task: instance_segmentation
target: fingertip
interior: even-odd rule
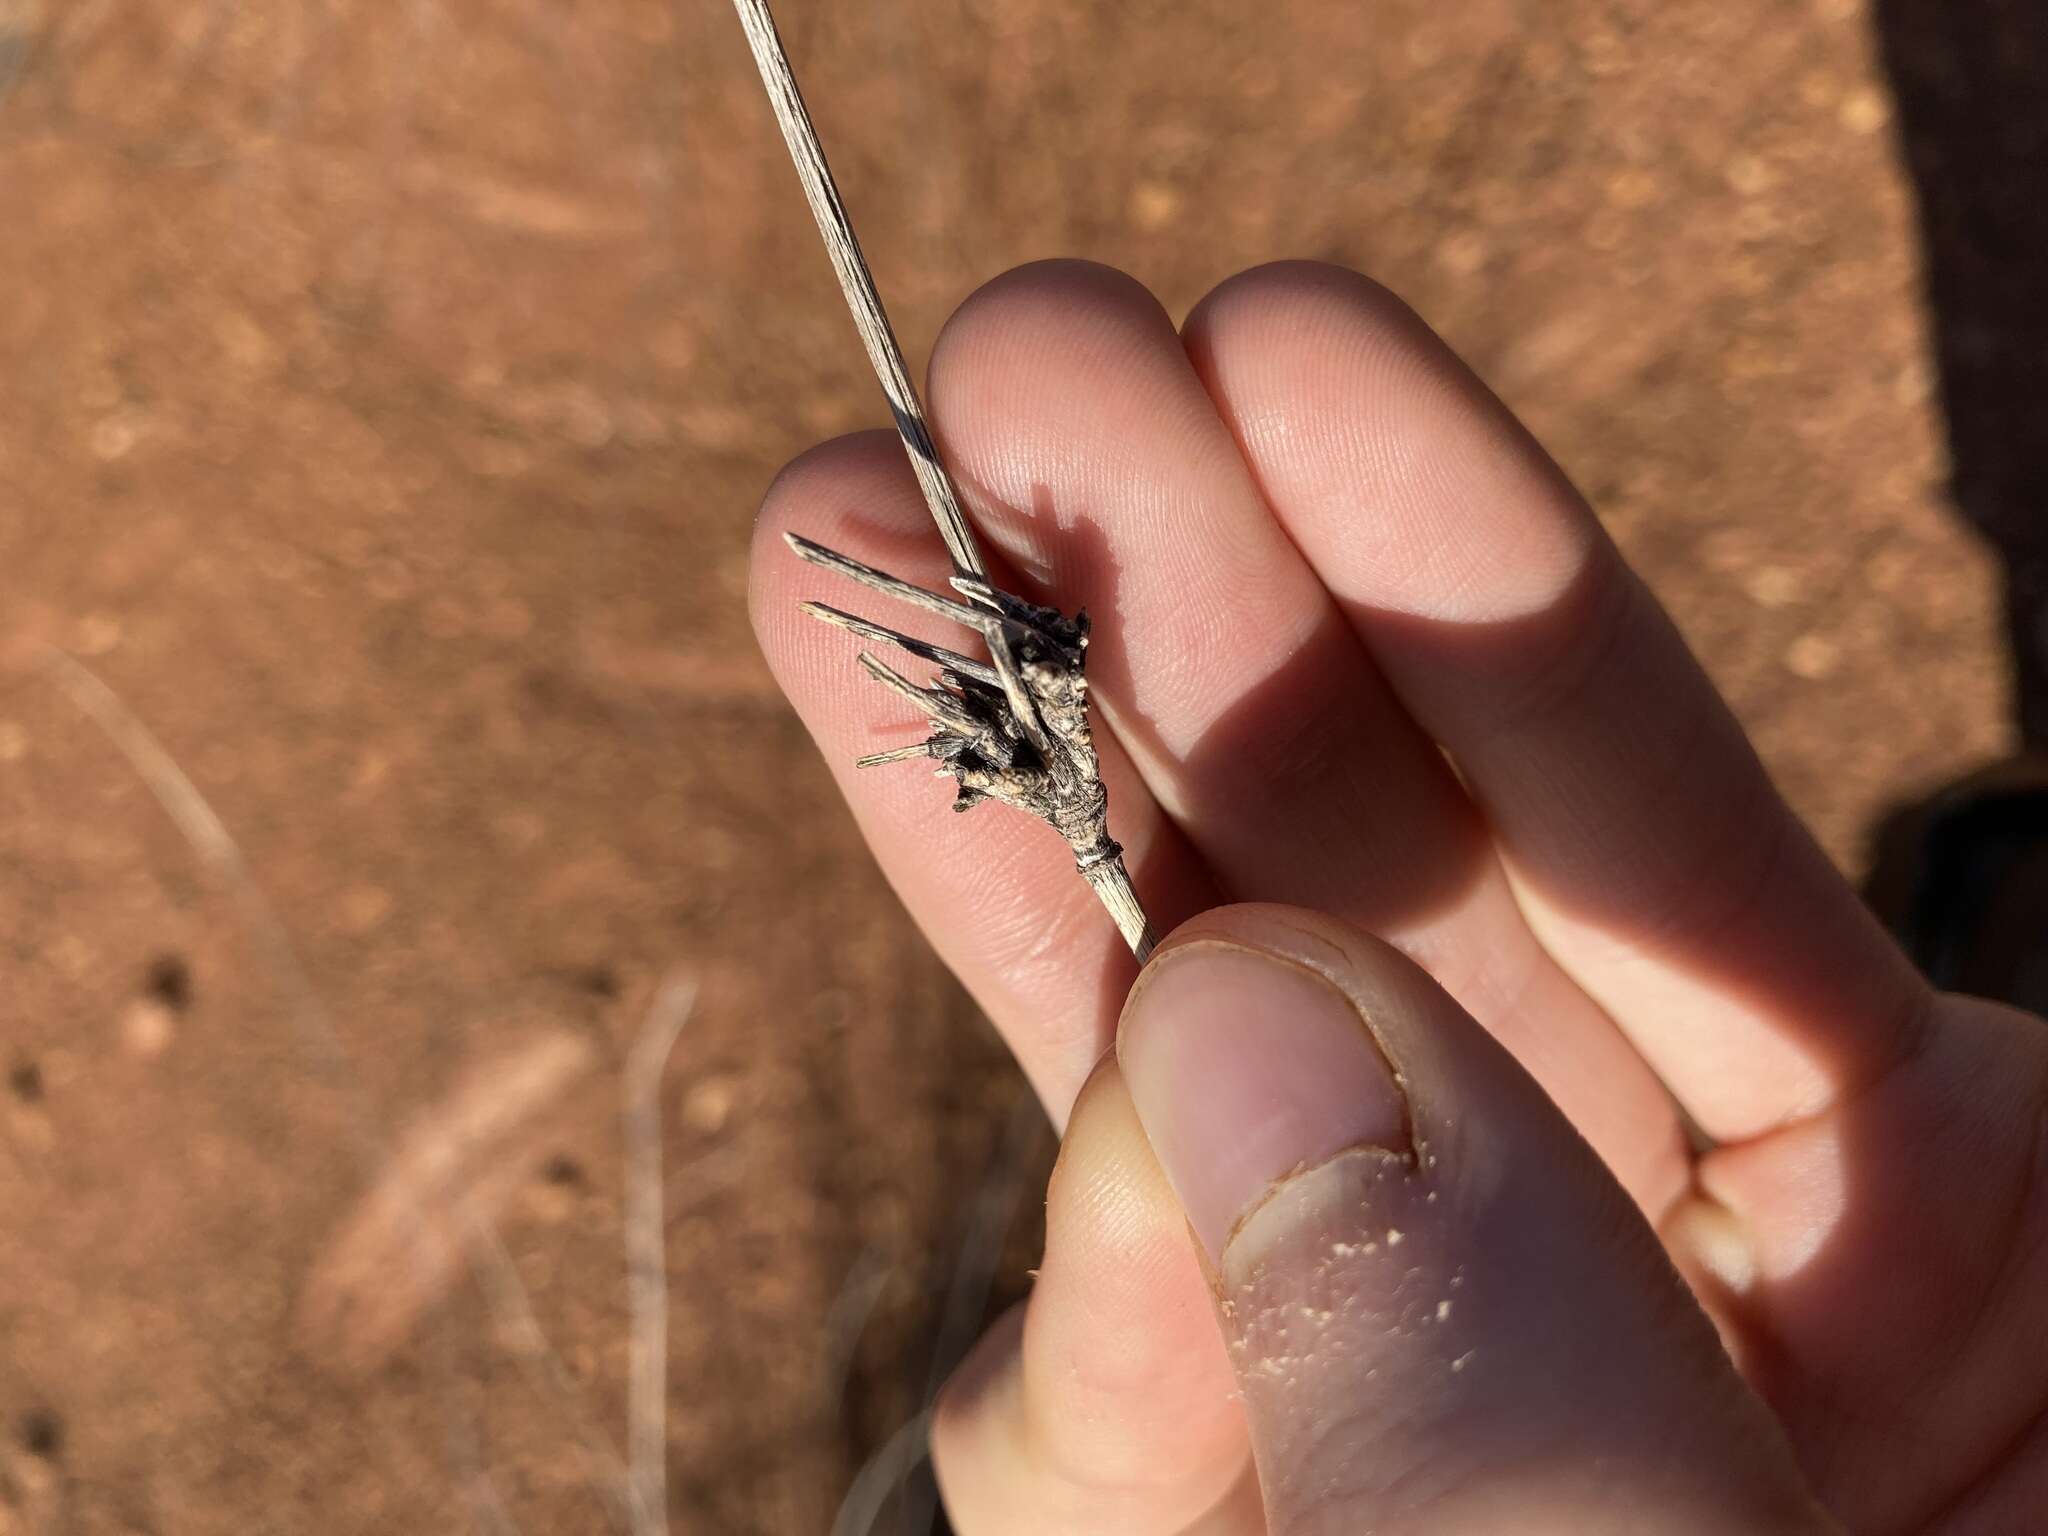
[[[1120,269],[1083,259],[1055,258],[1024,264],[989,280],[971,294],[945,323],[935,343],[928,371],[929,394],[935,401],[944,395],[957,406],[970,404],[978,387],[996,387],[1009,377],[1033,378],[1048,369],[1070,366],[1077,351],[1113,355],[1173,334],[1171,318],[1146,286]]]
[[[1444,1029],[1434,1021],[1443,1011],[1462,1016],[1463,1009],[1411,958],[1390,942],[1327,913],[1279,903],[1250,902],[1213,906],[1176,927],[1160,942],[1125,1003],[1126,1018],[1167,959],[1192,946],[1213,945],[1255,951],[1314,974],[1351,1000],[1376,1036],[1388,1032],[1381,1044],[1392,1050],[1395,1035],[1432,1055],[1445,1047]],[[1477,1039],[1491,1040],[1474,1026]]]
[[[1152,1151],[1114,1052],[1105,1052],[1075,1100],[1047,1192],[1047,1256],[1054,1286],[1088,1300],[1100,1320],[1135,1326],[1155,1315],[1162,1293],[1208,1326],[1206,1288],[1192,1254],[1178,1203]]]
[[[929,514],[924,512],[899,441],[891,430],[869,430],[830,439],[799,454],[779,470],[764,493],[751,531],[748,593],[749,614],[757,634],[764,639],[795,608],[790,592],[803,567],[785,543],[792,532],[835,547],[846,547],[868,533],[907,536],[929,529]]]
[[[1156,1536],[1187,1530],[1226,1501],[1243,1477],[1250,1451],[1206,1286],[1178,1209],[1140,1129],[1113,1056],[1106,1053],[1079,1092],[1048,1189],[1045,1257],[1033,1293],[980,1341],[937,1400],[931,1436],[935,1469],[956,1523],[989,1532],[1096,1529]]]
[[[1263,264],[1228,278],[1197,303],[1181,329],[1182,340],[1195,370],[1226,419],[1249,447],[1292,445],[1297,455],[1312,456],[1334,425],[1369,434],[1399,393],[1413,393],[1419,382],[1461,378],[1465,370],[1418,314],[1392,290],[1357,271],[1318,261],[1288,260]],[[1349,424],[1332,420],[1328,406],[1347,397],[1364,407]]]
[[[1699,1529],[1800,1529],[1779,1522],[1802,1503],[1790,1460],[1637,1211],[1555,1104],[1452,999],[1392,948],[1312,912],[1256,905],[1212,911],[1172,934],[1131,998],[1120,1049],[1134,1101],[1160,1160],[1215,1248],[1218,1297],[1274,1529],[1349,1529],[1400,1508],[1434,1531],[1496,1531],[1515,1509],[1554,1509],[1557,1529],[1618,1529],[1606,1517],[1625,1502],[1662,1530],[1677,1511],[1768,1512],[1769,1521],[1701,1521]]]
[[[1340,968],[1366,969],[1380,964],[1404,967],[1413,965],[1392,945],[1327,913],[1273,902],[1244,902],[1210,907],[1175,927],[1154,949],[1151,966],[1182,946],[1203,942],[1235,942],[1291,955],[1300,962],[1332,975]]]
[[[1220,282],[1193,307],[1183,325],[1182,336],[1199,365],[1213,350],[1218,338],[1255,325],[1270,334],[1340,323],[1354,329],[1358,342],[1376,341],[1384,347],[1441,345],[1413,308],[1390,288],[1352,268],[1308,259],[1281,259],[1251,267]]]
[[[1181,334],[1192,364],[1257,474],[1275,512],[1339,599],[1383,613],[1471,622],[1504,620],[1538,609],[1579,574],[1598,538],[1595,522],[1556,466],[1463,360],[1392,290],[1361,274],[1324,263],[1292,261],[1259,266],[1223,282],[1193,309]]]
[[[928,367],[927,390],[941,444],[964,471],[968,491],[982,490],[980,512],[991,512],[990,500],[1017,503],[1023,485],[1005,471],[1017,458],[1029,462],[1059,449],[1055,436],[1064,411],[1076,404],[1091,414],[1105,397],[1124,393],[1141,378],[1147,359],[1178,348],[1171,319],[1146,287],[1119,269],[1084,260],[1054,258],[1014,268],[982,285],[960,305],[939,332]]]
[[[1216,529],[1192,526],[1213,488],[1242,482],[1241,466],[1187,360],[1170,316],[1145,286],[1117,269],[1080,261],[1047,261],[1019,268],[991,281],[968,299],[943,329],[932,355],[928,388],[939,442],[980,527],[1025,577],[1056,585],[1064,601],[1099,607],[1114,591],[1118,574],[1133,558],[1171,560],[1179,543],[1213,541]]]
[[[882,429],[871,429],[838,436],[815,445],[788,461],[775,475],[764,494],[756,520],[756,549],[764,531],[778,537],[790,529],[792,513],[811,513],[818,504],[842,501],[877,479],[892,478],[902,451],[895,433]]]
[[[1556,1112],[1503,1046],[1418,964],[1391,944],[1327,914],[1279,904],[1247,903],[1208,910],[1168,934],[1132,990],[1119,1023],[1119,1050],[1150,1131],[1154,1098],[1168,1092],[1210,1102],[1172,1143],[1201,1160],[1227,1159],[1222,1169],[1198,1170],[1194,1178],[1231,1209],[1212,1213],[1207,1227],[1219,1252],[1227,1239],[1232,1263],[1248,1263],[1248,1210],[1262,1189],[1351,1145],[1390,1153],[1483,1199],[1498,1183],[1517,1128]],[[1204,1048],[1223,1053],[1238,1035],[1239,1065],[1211,1070],[1212,1085],[1189,1080],[1189,1051],[1175,1037],[1177,1023],[1232,996],[1221,979],[1201,989],[1160,987],[1177,967],[1212,956],[1256,960],[1237,991],[1239,1022],[1224,1015],[1196,1031],[1211,1036]],[[1249,1124],[1235,1135],[1219,1124],[1205,1137],[1200,1121],[1233,1100]],[[1292,1148],[1269,1140],[1283,1130],[1302,1139]],[[1289,973],[1321,985],[1289,985]],[[1320,1027],[1311,1014],[1328,1014],[1334,1022]],[[1150,1048],[1132,1039],[1150,1031]]]
[[[942,622],[915,611],[878,611],[856,599],[848,587],[801,558],[787,542],[795,534],[932,590],[943,590],[951,570],[900,443],[892,431],[866,431],[830,440],[795,458],[777,475],[765,495],[750,540],[748,615],[767,662],[781,688],[827,750],[852,756],[902,743],[903,732],[866,686],[857,686],[859,643],[803,612],[807,599],[849,608],[930,642],[957,647],[961,636]]]
[[[1230,1368],[1214,1319],[1209,1286],[1178,1202],[1153,1153],[1113,1052],[1104,1054],[1076,1100],[1048,1190],[1045,1254],[1021,1345],[1029,1437],[1044,1465],[1075,1486],[1154,1491],[1162,1508],[1171,1503],[1188,1519],[1219,1501],[1247,1451]]]

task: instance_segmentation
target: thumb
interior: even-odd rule
[[[1735,1374],[1713,1331],[1628,1197],[1532,1079],[1424,973],[1389,947],[1318,915],[1271,906],[1214,911],[1179,930],[1149,965],[1126,1005],[1117,1046],[1123,1073],[1147,1137],[1212,1268],[1221,1321],[1243,1397],[1272,1536],[1330,1532],[1529,1533],[1813,1533],[1832,1529],[1802,1486],[1775,1423]]]

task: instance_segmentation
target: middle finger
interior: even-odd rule
[[[1039,595],[1087,608],[1097,621],[1089,674],[1103,713],[1157,802],[1183,830],[1229,897],[1294,903],[1330,912],[1397,942],[1521,1058],[1634,1190],[1655,1206],[1684,1168],[1677,1129],[1661,1086],[1601,1011],[1550,961],[1521,918],[1483,822],[1436,747],[1401,707],[1316,575],[1282,531],[1163,310],[1137,282],[1103,267],[1062,261],[1023,268],[981,289],[949,322],[933,354],[929,390],[945,453],[976,522]]]

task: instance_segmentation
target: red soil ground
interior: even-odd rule
[[[991,1034],[895,905],[753,649],[741,603],[750,513],[776,465],[822,436],[885,420],[724,0],[418,0],[0,2],[0,810],[0,1533],[416,1532],[458,1528],[488,1486],[528,1531],[607,1528],[575,1421],[462,1270],[424,1275],[367,1192],[386,1135],[448,1242],[462,1198],[493,1202],[504,1249],[597,1434],[623,1437],[627,1338],[618,1103],[623,1062],[662,976],[683,966],[705,987],[665,1082],[672,1508],[676,1531],[822,1532],[857,1465],[922,1399],[958,1263],[1019,1209],[995,1292],[1018,1293],[1050,1137],[1013,1111],[1021,1088]],[[1915,203],[1871,19],[1854,0],[1382,0],[1376,4],[783,3],[784,28],[902,335],[919,355],[954,302],[1009,264],[1063,252],[1127,266],[1179,313],[1233,269],[1281,254],[1353,263],[1408,295],[1551,444],[1678,616],[1828,848],[1854,871],[1881,810],[2007,747],[1995,565],[1951,512]],[[75,654],[145,722],[223,820],[303,964],[316,1019],[234,888],[209,869],[75,700],[29,664],[43,642]]]

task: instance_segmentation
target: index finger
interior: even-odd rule
[[[801,613],[797,599],[815,597],[869,612],[787,548],[782,535],[793,531],[930,590],[944,591],[951,568],[894,434],[871,432],[829,442],[791,463],[769,490],[756,529],[749,591],[753,622],[771,669],[816,741],[885,874],[941,955],[995,1023],[1058,1125],[1107,1044],[1136,966],[1059,836],[1032,818],[995,804],[958,816],[949,810],[953,787],[921,763],[857,769],[855,758],[923,739],[925,723],[910,706],[874,684],[856,663],[862,643]],[[1110,824],[1153,922],[1160,932],[1216,900],[1206,869],[1145,788],[1110,732],[1094,734],[1110,798]],[[880,615],[918,639],[958,649],[964,634],[928,614]]]

